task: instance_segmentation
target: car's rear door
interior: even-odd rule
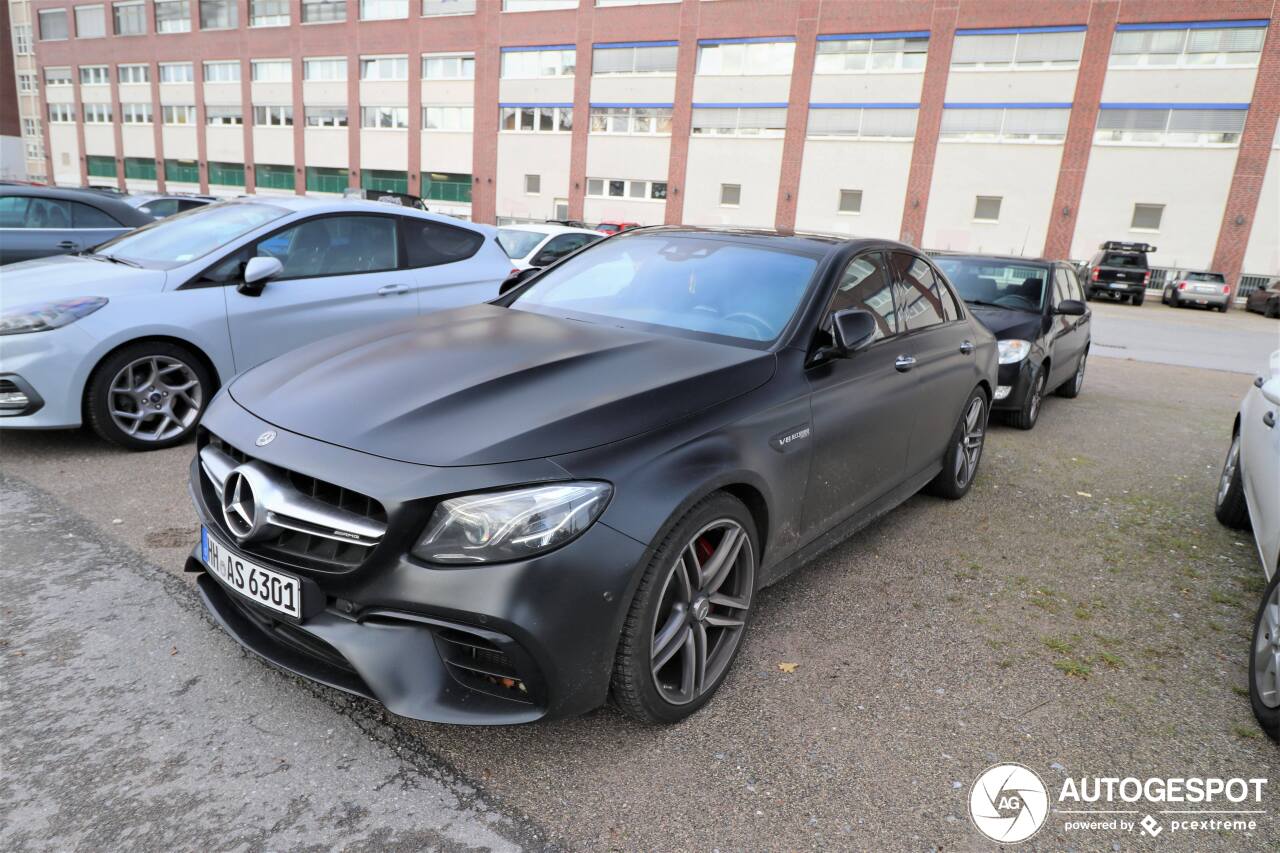
[[[73,228],[69,203],[64,200],[39,196],[28,196],[24,217],[24,231],[17,239],[15,260],[23,260],[73,252],[83,248]]]
[[[1088,332],[1089,315],[1075,316],[1056,313],[1056,309],[1063,301],[1077,299],[1078,285],[1073,289],[1073,273],[1063,266],[1056,265],[1053,269],[1052,296],[1049,307],[1050,313],[1051,344],[1049,348],[1051,363],[1046,391],[1052,390],[1073,375]]]
[[[414,291],[416,304],[420,313],[483,302],[498,296],[498,288],[511,269],[512,263],[495,240],[487,240],[483,233],[429,219],[402,215],[399,219],[403,242],[406,249],[407,281]]]
[[[28,239],[31,235],[27,233],[25,218],[29,201],[28,197],[17,195],[0,196],[0,264],[26,260],[29,256]]]
[[[268,281],[257,297],[229,287],[226,292],[227,314],[236,370],[242,371],[302,345],[346,331],[415,316],[418,312],[410,273],[401,258],[402,243],[395,216],[375,214],[319,215],[293,224],[228,257],[221,265],[230,268],[256,255],[276,257],[284,267],[280,275]]]
[[[92,205],[70,200],[69,205],[74,236],[72,239],[77,243],[76,251],[92,248],[132,229],[122,224],[110,214]]]

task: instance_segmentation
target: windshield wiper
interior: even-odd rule
[[[982,300],[970,299],[966,299],[965,302],[971,305],[978,305],[992,307],[1006,308],[1008,306],[999,305],[999,304]]]
[[[103,260],[135,268],[142,268],[140,263],[114,255],[90,251],[87,251],[80,254],[87,257]]]

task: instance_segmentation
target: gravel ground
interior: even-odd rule
[[[451,728],[391,719],[368,703],[354,702],[349,714],[387,724],[398,739],[454,768],[500,806],[533,822],[540,840],[574,849],[975,849],[984,843],[967,819],[968,785],[990,763],[1013,760],[1031,766],[1055,792],[1065,776],[1280,776],[1280,752],[1255,726],[1245,697],[1248,635],[1263,577],[1250,539],[1220,527],[1212,517],[1212,496],[1233,413],[1250,380],[1244,375],[1094,357],[1083,396],[1072,402],[1051,397],[1034,432],[993,427],[978,481],[971,496],[956,504],[918,496],[874,526],[761,595],[756,620],[737,665],[714,702],[687,722],[664,729],[637,726],[607,708],[579,719],[512,729]],[[81,433],[4,435],[2,469],[43,489],[157,565],[179,572],[195,523],[184,488],[189,447],[140,458],[107,449]],[[1159,846],[1177,849],[1276,849],[1280,844],[1276,792],[1268,792],[1256,830],[1250,833],[1163,835]],[[1139,844],[1134,834],[1068,834],[1054,814],[1030,847],[1100,849]],[[280,708],[310,704],[329,692],[279,677]],[[208,649],[254,674],[265,666],[218,642]]]

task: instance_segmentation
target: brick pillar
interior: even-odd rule
[[[347,83],[348,113],[348,187],[361,187],[361,111],[360,88],[360,51],[357,49],[348,55]],[[349,9],[349,16],[353,10]]]
[[[783,147],[774,226],[781,230],[794,230],[799,187],[807,128],[808,108],[816,50],[816,40],[820,0],[804,0],[798,8],[795,26],[796,44],[791,79],[786,131]]]
[[[423,124],[422,81],[422,67],[420,37],[421,27],[412,27],[409,42],[408,106],[409,114],[407,170],[408,174],[408,192],[413,195],[421,196],[421,180]]]
[[[577,30],[575,43],[577,65],[574,78],[574,90],[573,105],[574,122],[571,138],[571,156],[568,193],[568,217],[574,219],[582,219],[584,215],[584,205],[587,163],[587,149],[589,142],[591,73],[593,65],[593,24],[594,0],[582,0],[576,15]]]
[[[245,193],[250,194],[256,193],[256,178],[254,164],[254,142],[253,129],[254,111],[251,76],[252,72],[251,63],[248,57],[244,55],[246,49],[242,46],[241,71],[241,97],[243,126],[243,159],[245,183]]]
[[[1249,241],[1280,114],[1280,33],[1274,20],[1268,31],[1258,69],[1245,126],[1241,135],[1236,163],[1212,261],[1212,270],[1223,273],[1234,294],[1238,287],[1245,253]]]
[[[302,57],[296,53],[292,58],[291,85],[291,100],[294,118],[292,139],[295,188],[295,195],[305,195],[306,185],[305,111],[303,89],[303,68]],[[291,14],[300,15],[300,9],[291,9]]]
[[[1043,252],[1043,257],[1066,260],[1070,256],[1087,167],[1093,143],[1103,86],[1105,80],[1119,7],[1117,0],[1095,0],[1090,6],[1088,24],[1064,146]]]
[[[683,224],[683,205],[691,123],[692,100],[698,48],[697,43],[701,0],[683,0],[680,12],[678,59],[674,98],[668,174],[668,192],[665,207],[664,224]]]
[[[116,172],[117,188],[123,192],[126,188],[124,173],[123,146],[123,105],[119,91],[119,73],[118,65],[109,70],[109,78],[113,81],[111,98],[113,106],[113,125],[114,161],[116,165]]]
[[[203,61],[195,60],[193,64],[193,74],[195,97],[197,144],[197,164],[199,183],[199,192],[204,193],[209,193],[207,153],[207,140],[206,107],[204,93]]]
[[[79,161],[78,166],[79,176],[79,182],[82,186],[88,184],[86,146],[85,137],[85,123],[78,65],[73,64],[71,68],[72,80],[73,104]],[[68,9],[69,27],[71,24],[72,12]]]
[[[922,91],[900,235],[901,241],[918,245],[922,239],[947,82],[958,15],[958,0],[937,0],[932,11],[927,62],[923,80]]]
[[[482,34],[481,42],[475,46],[475,61],[472,173],[472,221],[492,224],[496,222],[496,178],[498,159],[500,49],[500,4],[492,2],[477,3],[476,17],[476,30]]]

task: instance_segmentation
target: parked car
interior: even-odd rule
[[[554,219],[550,219],[545,221],[549,224],[556,224],[574,228],[589,229],[589,227],[586,223],[579,220],[565,219],[556,220]]]
[[[1221,273],[1191,271],[1180,278],[1166,282],[1162,292],[1162,302],[1173,307],[1199,306],[1212,308],[1224,313],[1227,311],[1230,298],[1230,289]]]
[[[51,188],[26,185],[0,185],[0,263],[5,264],[49,256],[79,252],[153,221],[151,217],[127,204],[119,197],[94,190],[74,188]],[[6,288],[11,273],[6,269]]]
[[[610,235],[641,227],[640,223],[616,221],[607,221],[599,223],[595,226],[595,230],[607,235]]]
[[[1248,311],[1260,313],[1267,317],[1280,318],[1280,280],[1274,280],[1269,286],[1256,289],[1247,295],[1245,306]]]
[[[149,194],[126,196],[125,202],[149,215],[154,219],[159,219],[207,205],[218,201],[214,196],[200,195],[172,194],[167,195]]]
[[[398,205],[420,210],[427,210],[426,206],[420,197],[411,194],[392,191],[379,190],[362,188],[349,188],[344,191],[343,196],[348,199],[361,199]]]
[[[0,300],[0,427],[43,428],[77,427],[85,419],[102,437],[134,450],[171,446],[189,437],[212,394],[234,374],[301,345],[334,334],[494,297],[510,266],[489,228],[372,202],[275,197],[213,204],[156,222],[78,255],[47,258],[6,267]]]
[[[1157,247],[1144,243],[1109,241],[1100,244],[1100,249],[1089,262],[1089,275],[1084,283],[1086,300],[1103,295],[1123,301],[1127,300],[1136,306],[1143,304],[1146,289],[1151,277],[1147,255],[1156,251]]]
[[[659,228],[619,235],[547,268],[498,300],[313,344],[247,372],[216,397],[205,416],[190,474],[202,535],[187,565],[215,619],[246,647],[286,670],[381,702],[396,714],[443,723],[516,723],[586,712],[612,695],[622,710],[640,720],[666,724],[688,716],[710,699],[728,672],[750,622],[757,592],[923,488],[953,500],[970,490],[980,462],[997,359],[995,338],[968,313],[928,259],[903,243],[688,228]]]
[[[1082,391],[1091,336],[1091,317],[1072,263],[989,255],[943,255],[933,259],[971,309],[973,315],[997,336],[999,351],[999,381],[992,405],[993,410],[1004,412],[1011,424],[1021,429],[1033,429],[1038,419],[1045,393],[1051,392],[1073,399]]]
[[[516,271],[546,266],[578,249],[602,239],[604,235],[593,230],[552,224],[530,225],[516,224],[498,228],[498,241],[511,260]]]
[[[1280,740],[1280,429],[1276,426],[1280,413],[1280,350],[1271,355],[1271,377],[1258,377],[1242,402],[1232,428],[1231,443],[1223,466],[1215,501],[1215,512],[1220,522],[1234,529],[1243,530],[1251,528],[1267,583],[1254,623],[1250,661],[1250,696],[1252,708],[1260,725],[1272,739]]]

